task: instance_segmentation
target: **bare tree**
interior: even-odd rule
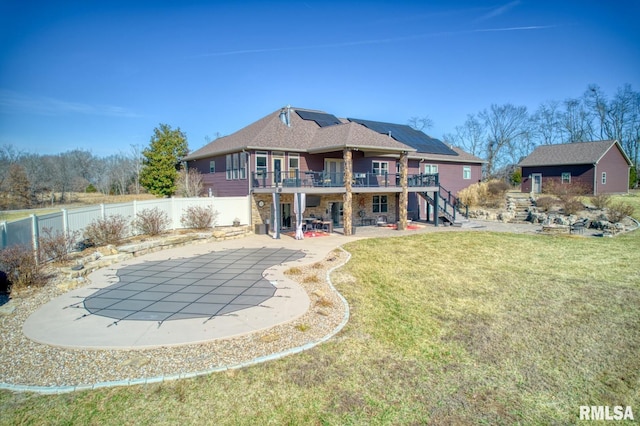
[[[559,103],[556,101],[549,101],[541,104],[532,117],[532,130],[534,133],[534,137],[538,144],[547,145],[561,143],[562,141],[562,135],[560,129],[561,115],[559,109]]]
[[[527,110],[525,106],[515,106],[511,104],[498,105],[492,104],[490,108],[484,110],[479,114],[479,118],[483,121],[487,134],[487,140],[484,151],[487,162],[486,167],[486,176],[492,176],[497,169],[507,164],[509,160],[513,161],[520,144],[525,143],[526,138],[529,126],[529,122]]]
[[[201,173],[196,169],[187,169],[183,166],[178,173],[177,182],[177,195],[184,197],[197,197],[202,195],[204,186],[203,185],[203,179]]]
[[[560,123],[563,134],[563,142],[582,142],[592,140],[593,131],[592,126],[591,117],[583,102],[579,99],[566,99],[564,102],[565,109],[561,114],[560,118]]]
[[[11,164],[7,178],[7,185],[9,192],[11,204],[16,208],[30,208],[32,197],[30,185],[25,169],[22,165],[15,163]]]
[[[431,128],[433,125],[433,120],[427,116],[419,117],[415,116],[408,119],[408,125],[416,130],[421,131]]]
[[[140,176],[143,165],[143,158],[142,152],[144,148],[139,145],[135,145],[131,144],[131,163],[133,178],[133,189],[136,194],[140,194],[141,190],[140,180]]]
[[[10,166],[15,163],[19,160],[20,155],[15,149],[12,145],[3,145],[0,149],[0,189],[4,188],[3,187],[3,183],[9,174]]]

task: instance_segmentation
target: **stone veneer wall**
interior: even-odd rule
[[[397,204],[396,193],[362,193],[353,195],[353,223],[358,227],[361,223],[361,218],[360,211],[364,211],[364,218],[377,219],[378,216],[385,215],[390,223],[398,221],[397,212]],[[252,221],[253,225],[266,223],[271,216],[272,194],[254,194],[252,198]],[[344,194],[323,194],[321,197],[320,205],[316,207],[306,207],[304,215],[306,217],[316,216],[314,217],[327,219],[331,218],[331,213],[328,209],[330,203],[344,202]],[[379,213],[373,213],[373,195],[387,195],[388,205],[387,212]],[[280,199],[281,203],[289,203],[293,204],[293,194],[281,194]],[[257,206],[260,200],[264,201],[264,207]]]

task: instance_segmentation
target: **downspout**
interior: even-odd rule
[[[597,195],[597,183],[598,179],[597,178],[598,172],[597,167],[597,163],[595,163],[593,164],[594,168],[594,172],[593,187],[593,194],[591,195]]]

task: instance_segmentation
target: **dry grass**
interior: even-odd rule
[[[580,405],[630,405],[638,411],[640,372],[640,253],[638,232],[610,239],[571,238],[482,233],[438,233],[391,239],[363,240],[346,245],[353,256],[350,264],[333,274],[334,281],[351,305],[351,321],[337,337],[313,350],[270,363],[194,379],[152,385],[98,390],[64,395],[40,396],[0,392],[1,424],[56,422],[66,424],[362,424],[576,424]]]
[[[70,200],[62,204],[57,204],[47,207],[24,210],[8,211],[0,211],[0,220],[7,221],[11,221],[21,219],[29,216],[32,214],[43,215],[60,211],[60,209],[65,208],[70,209],[83,207],[88,205],[130,202],[134,200],[146,200],[158,198],[151,194],[106,195],[99,193],[73,193]]]

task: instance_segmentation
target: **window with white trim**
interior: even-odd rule
[[[246,179],[246,153],[235,153],[226,155],[226,179],[231,180]]]
[[[606,184],[606,172],[602,172],[601,181],[601,182],[603,185]]]
[[[424,173],[427,174],[437,174],[438,172],[438,165],[436,164],[425,164],[424,167]]]
[[[570,184],[571,182],[571,173],[569,172],[563,172],[561,176],[561,180],[562,184]]]
[[[373,200],[372,209],[373,213],[384,213],[388,211],[388,200],[386,195],[375,195],[374,197],[373,195]]]
[[[464,166],[463,169],[463,179],[467,180],[471,179],[471,167],[469,166]]]
[[[372,164],[372,172],[376,175],[384,175],[388,174],[389,169],[389,165],[388,162],[382,161],[373,161]]]
[[[255,170],[258,177],[266,176],[268,169],[268,153],[264,151],[257,151],[255,155],[256,162],[256,166]]]
[[[209,173],[215,173],[215,160],[211,160],[209,166]]]
[[[288,153],[288,164],[289,176],[291,177],[295,177],[296,175],[296,171],[299,170],[300,159],[298,153]]]

